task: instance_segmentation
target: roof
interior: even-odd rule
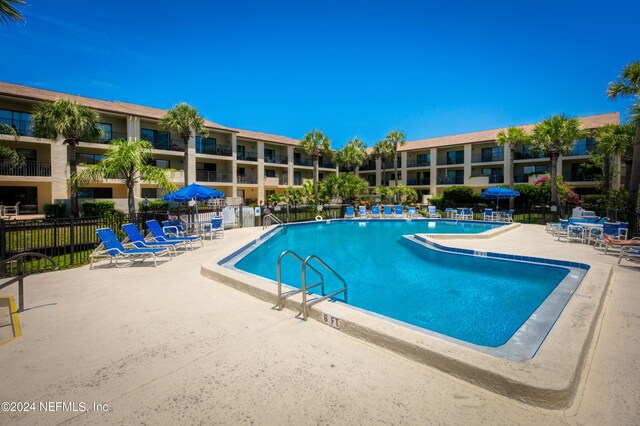
[[[238,132],[237,137],[240,138],[251,139],[269,142],[273,142],[282,144],[298,146],[300,141],[298,140],[283,136],[253,131],[238,129],[232,129]]]
[[[108,101],[53,91],[36,88],[4,82],[0,82],[0,95],[4,95],[37,101],[53,101],[60,98],[66,98],[93,109],[100,111],[130,115],[160,120],[165,114],[167,110],[144,106],[118,101]],[[238,130],[224,126],[220,124],[205,120],[205,127],[212,129],[235,132]]]
[[[445,136],[409,141],[403,146],[398,148],[398,151],[410,151],[418,149],[460,145],[470,143],[478,143],[496,140],[498,132],[508,129],[502,128]],[[618,112],[602,114],[582,117],[578,117],[582,124],[583,128],[590,129],[596,128],[608,124],[619,124],[620,117]],[[530,133],[535,125],[535,124],[517,125]]]

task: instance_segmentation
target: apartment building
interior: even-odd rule
[[[479,192],[492,186],[506,183],[510,151],[504,149],[496,143],[497,134],[505,128],[410,141],[398,149],[398,183],[415,189],[420,196],[440,195],[446,188],[456,185],[466,185],[476,188]],[[575,141],[572,151],[558,159],[558,170],[566,181],[574,187],[580,195],[595,191],[600,170],[586,165],[596,143],[593,137]],[[532,183],[550,170],[550,159],[542,154],[534,154],[528,146],[515,146],[514,161],[514,183]],[[358,175],[369,182],[370,187],[384,185],[395,186],[394,165],[392,160],[383,165],[380,160],[369,159],[357,169]],[[618,112],[590,116],[580,117],[583,128],[593,130],[607,124],[619,124],[620,119]],[[530,124],[519,127],[531,132],[534,125]],[[616,185],[620,185],[620,174],[616,174]]]
[[[299,187],[314,175],[312,160],[300,149],[298,140],[278,135],[232,128],[207,120],[205,125],[209,133],[206,138],[193,136],[186,147],[178,135],[163,131],[158,124],[166,110],[116,101],[107,101],[0,82],[0,122],[12,126],[21,135],[17,144],[10,135],[0,135],[0,143],[20,149],[26,160],[25,166],[15,167],[0,159],[0,204],[11,205],[21,201],[21,213],[43,213],[43,204],[68,201],[68,150],[61,140],[40,139],[33,136],[30,120],[35,102],[67,98],[98,111],[104,136],[98,141],[82,141],[77,148],[77,161],[80,168],[100,161],[110,141],[114,139],[147,140],[153,145],[154,164],[163,169],[178,187],[183,186],[185,172],[189,181],[221,190],[229,197],[240,197],[247,203],[263,201],[271,194],[290,186]],[[422,196],[436,195],[452,185],[468,185],[480,190],[504,183],[509,160],[509,152],[496,144],[496,135],[501,129],[483,131],[411,141],[398,149],[398,183],[414,188]],[[595,190],[598,171],[584,166],[596,142],[589,138],[575,142],[572,153],[558,158],[558,169],[565,179],[581,194]],[[532,153],[528,146],[516,146],[514,182],[532,182],[549,170],[550,159]],[[126,210],[126,188],[119,180],[98,181],[80,192],[81,200],[114,200],[119,209]],[[367,159],[355,172],[373,187],[384,184],[395,186],[393,161],[383,167],[381,160]],[[584,128],[593,129],[609,124],[619,124],[618,112],[579,118]],[[137,200],[161,198],[164,194],[153,185],[143,182],[134,190]],[[320,179],[340,172],[329,156],[320,159]],[[184,170],[184,149],[189,153],[189,170]],[[534,125],[524,125],[524,129],[531,130]]]
[[[116,101],[106,101],[7,83],[0,82],[0,122],[13,127],[20,135],[17,144],[10,135],[0,135],[0,144],[16,147],[25,156],[26,164],[17,168],[0,159],[0,203],[11,206],[20,200],[22,213],[43,213],[43,204],[69,201],[67,185],[69,174],[67,146],[60,140],[39,139],[33,136],[30,119],[35,102],[67,98],[96,110],[99,114],[103,135],[99,141],[82,141],[77,148],[78,168],[101,161],[109,142],[114,139],[147,140],[153,145],[154,162],[156,166],[167,170],[167,174],[179,188],[183,185],[185,172],[190,181],[223,191],[226,196],[243,198],[246,203],[263,201],[272,193],[289,186],[301,186],[306,179],[312,179],[313,167],[311,160],[299,147],[299,140],[276,135],[233,128],[209,121],[204,124],[210,134],[205,138],[193,136],[186,147],[178,135],[163,131],[158,124],[166,110]],[[81,200],[115,200],[118,208],[126,210],[126,189],[123,183],[115,179],[102,180],[80,191]],[[143,182],[134,190],[137,200],[161,198],[164,194],[152,185]],[[339,172],[330,158],[320,158],[320,177]],[[184,149],[189,153],[189,169],[184,169]]]

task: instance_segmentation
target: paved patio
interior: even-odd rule
[[[640,315],[637,308],[640,298],[640,265],[614,267],[615,277],[576,402],[565,411],[538,409],[490,392],[351,337],[315,321],[301,322],[292,311],[275,311],[270,304],[200,276],[200,264],[238,248],[261,233],[261,228],[227,231],[223,240],[207,241],[203,247],[158,266],[104,267],[91,271],[86,267],[29,277],[26,286],[26,311],[20,314],[23,336],[0,348],[0,401],[36,401],[36,413],[0,413],[1,424],[103,423],[150,424],[200,423],[227,424],[249,423],[348,424],[391,423],[414,424],[559,424],[628,425],[640,423]],[[587,262],[617,263],[617,259],[585,246],[555,241],[538,226],[526,225],[490,240],[446,241],[446,245],[519,253]],[[84,402],[90,412],[41,411],[39,402]],[[93,402],[110,406],[107,413],[93,412]],[[11,294],[14,290],[4,289],[0,294]]]

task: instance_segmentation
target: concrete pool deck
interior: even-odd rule
[[[110,412],[70,412],[0,413],[0,423],[24,424],[83,423],[257,423],[266,424],[299,423],[514,424],[638,424],[640,417],[640,315],[637,308],[640,297],[640,265],[626,262],[617,267],[617,257],[606,256],[588,246],[557,242],[539,226],[525,225],[489,240],[446,240],[447,245],[481,250],[491,249],[536,256],[612,265],[614,276],[573,405],[564,411],[537,408],[491,392],[352,337],[314,321],[301,322],[292,311],[273,311],[272,305],[199,275],[201,265],[239,248],[263,232],[256,228],[227,231],[223,240],[206,241],[205,246],[157,267],[139,265],[127,268],[98,267],[90,272],[87,267],[28,277],[25,287],[27,310],[20,314],[22,336],[0,348],[0,401],[77,402],[107,404]],[[7,287],[0,295],[14,295],[16,290]]]

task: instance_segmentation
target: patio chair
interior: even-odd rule
[[[183,248],[187,251],[187,246],[185,242],[163,241],[155,241],[157,240],[149,241],[145,240],[143,236],[134,224],[129,223],[121,225],[123,230],[127,236],[128,241],[139,248],[164,247],[169,248],[172,254],[176,254],[177,248]]]
[[[410,218],[417,217],[417,209],[414,207],[408,207],[407,210],[407,216]]]
[[[460,218],[463,220],[473,220],[473,210],[469,208],[466,208],[462,209],[462,214]]]
[[[17,202],[14,206],[5,206],[4,209],[4,216],[18,216],[19,214],[19,206],[21,202]]]
[[[500,213],[500,219],[503,221],[509,222],[513,222],[513,215],[515,211],[513,210],[514,209],[510,210],[503,212]]]
[[[383,212],[384,218],[389,218],[394,217],[393,213],[391,209],[391,206],[387,205],[383,206]]]
[[[394,216],[397,218],[403,218],[404,216],[404,211],[402,206],[400,205],[395,205],[394,208]]]
[[[170,237],[166,235],[156,220],[150,220],[145,222],[149,230],[156,241],[179,241],[186,242],[193,250],[193,241],[199,241],[203,247],[204,246],[202,238],[198,236]]]
[[[559,241],[561,235],[568,233],[567,232],[567,228],[569,224],[569,221],[561,218],[559,223],[555,224],[556,226],[553,227],[552,232],[553,236],[557,236]]]
[[[203,231],[205,235],[209,235],[210,239],[213,239],[219,236],[220,238],[224,237],[223,217],[213,217],[209,224],[205,224]]]
[[[626,230],[621,231],[623,224],[618,222],[605,222],[601,228],[591,230],[590,241],[595,241],[594,249],[604,249],[605,255],[609,249],[616,249],[620,248],[611,242],[615,241],[626,241]]]
[[[170,237],[181,237],[187,235],[184,228],[179,219],[175,219],[162,221],[162,228],[165,233]]]
[[[464,219],[464,209],[462,208],[457,208],[455,212],[452,215],[453,218],[458,219]]]
[[[456,210],[452,208],[449,207],[445,209],[445,211],[447,218],[455,218]]]
[[[609,249],[621,250],[625,247],[633,246],[640,247],[640,238],[636,237],[632,239],[618,239],[612,238],[603,232],[602,239],[603,239],[605,248],[604,253],[606,254]]]
[[[346,206],[344,218],[355,218],[354,206],[349,206],[347,208]]]
[[[366,206],[359,206],[358,209],[359,213],[359,217],[362,218],[367,218],[367,211]]]
[[[624,258],[630,261],[640,261],[640,245],[631,245],[622,247],[621,248],[619,256],[618,264],[620,264],[623,258]]]
[[[371,207],[371,211],[370,214],[371,218],[381,218],[381,216],[380,207],[376,205]]]
[[[428,210],[429,218],[441,218],[441,216],[437,211],[437,209],[435,205],[430,205],[429,207],[428,205]]]
[[[483,220],[488,221],[493,221],[497,219],[497,216],[494,215],[493,209],[484,209],[483,216]]]
[[[157,268],[157,263],[156,256],[168,254],[171,260],[170,251],[166,248],[153,247],[155,248],[139,248],[132,244],[127,245],[131,247],[126,247],[121,243],[116,235],[111,228],[102,228],[95,230],[102,243],[90,254],[90,269],[94,269],[94,261],[108,258],[111,262],[115,260],[116,267],[119,259],[126,259],[132,262],[139,261],[143,261],[147,258],[152,258]]]

